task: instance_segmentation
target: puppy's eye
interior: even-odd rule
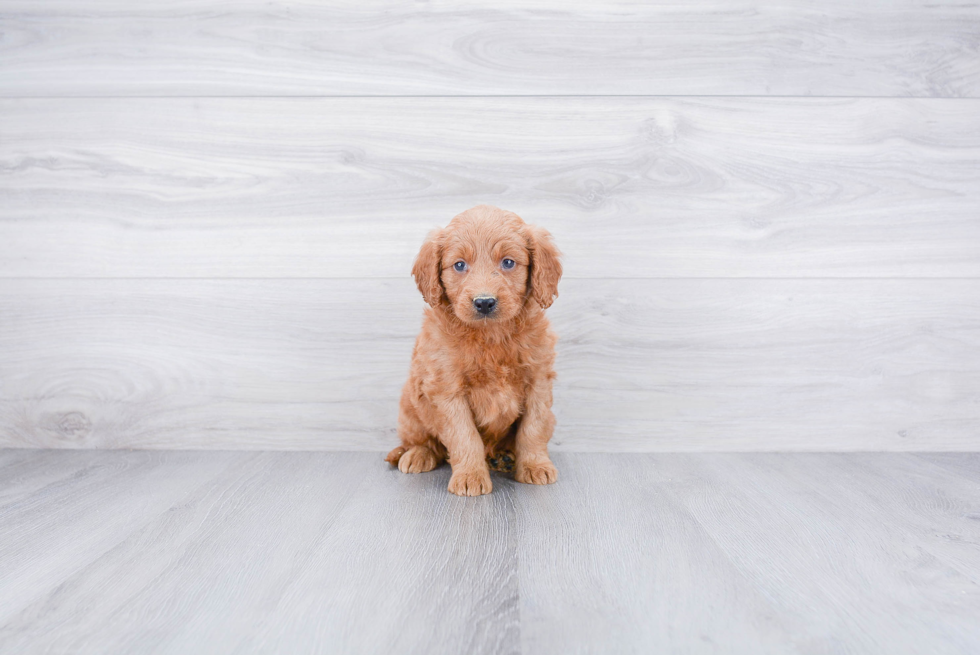
[[[516,264],[514,260],[508,258],[504,258],[501,263],[501,267],[506,270],[513,269]]]
[[[459,272],[461,272],[465,271],[466,267],[466,263],[463,261],[457,261],[454,265],[454,269]]]

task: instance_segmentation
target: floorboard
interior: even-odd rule
[[[0,178],[0,277],[371,278],[406,275],[427,232],[471,206],[486,203],[509,209],[550,230],[564,253],[565,278],[732,277],[980,277],[980,100],[761,98],[616,98],[147,98],[1,99]]]
[[[519,552],[522,614],[521,637],[525,653],[669,653],[730,652],[761,653],[793,653],[795,636],[805,625],[795,618],[782,616],[754,581],[742,574],[695,517],[667,494],[672,482],[661,475],[655,459],[648,456],[614,456],[598,454],[559,455],[560,483],[552,488],[520,488],[524,501],[517,503],[521,545]]]
[[[336,0],[330,4],[297,0],[178,0],[74,2],[70,0],[4,0],[0,14],[4,30],[3,55],[0,59],[0,88],[5,95],[554,95],[589,94],[624,95],[780,95],[975,96],[980,94],[980,70],[976,38],[980,19],[974,3],[949,1],[866,2],[787,0],[778,2],[700,0],[668,3],[605,2],[600,5],[582,0],[500,0],[468,3]]]
[[[911,512],[919,501],[915,490],[898,485],[874,500],[854,493],[868,494],[878,481],[856,472],[844,486],[836,472],[843,461],[858,469],[869,459],[898,478],[910,456],[842,455],[715,455],[650,456],[658,476],[667,481],[667,494],[689,511],[732,563],[769,600],[780,623],[792,625],[796,649],[805,652],[927,652],[966,653],[976,648],[978,631],[974,620],[980,597],[975,581],[978,553],[973,547],[964,565],[955,566],[932,555],[934,531],[945,530],[950,520],[936,516],[924,531],[917,526]],[[979,488],[942,487],[964,505],[977,508]],[[946,539],[974,540],[977,529],[961,520],[946,532]],[[943,479],[933,470],[934,483]]]
[[[934,464],[957,474],[975,483],[980,483],[980,453],[974,452],[962,452],[960,453],[922,453],[921,457]]]
[[[464,499],[447,494],[448,468],[408,477],[384,464],[381,453],[73,452],[19,451],[0,471],[0,487],[11,489],[0,508],[0,653],[239,653],[268,652],[591,653],[708,652],[745,653],[975,653],[980,646],[980,613],[979,484],[929,460],[969,461],[958,454],[558,454],[559,483],[537,488],[497,476],[492,496]]]
[[[65,581],[115,552],[121,542],[148,526],[177,505],[191,491],[207,484],[229,461],[253,455],[210,454],[203,458],[190,454],[157,453],[146,451],[125,453],[111,452],[69,454],[41,452],[37,456],[78,461],[78,469],[63,468],[64,476],[57,476],[16,499],[8,498],[2,509],[3,540],[0,550],[3,572],[0,588],[0,621],[6,622],[38,601],[59,590]],[[8,470],[5,478],[16,473]]]
[[[672,451],[821,450],[961,451],[977,449],[980,400],[980,305],[963,300],[980,296],[978,280],[717,280],[568,280],[560,283],[561,296],[548,313],[558,334],[555,409],[558,421],[553,446],[570,451]],[[0,445],[19,447],[291,450],[379,450],[394,447],[398,400],[425,305],[408,277],[400,280],[0,280]]]

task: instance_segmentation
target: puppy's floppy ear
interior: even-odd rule
[[[441,270],[442,244],[445,230],[437,228],[430,233],[421,248],[415,260],[412,271],[417,285],[426,303],[435,308],[443,301],[444,291],[441,281]]]
[[[531,225],[526,225],[526,232],[531,260],[529,281],[531,297],[544,309],[549,308],[558,294],[557,286],[562,274],[562,267],[559,259],[560,253],[554,244],[550,233],[545,229]]]

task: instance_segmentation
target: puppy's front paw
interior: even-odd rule
[[[414,446],[403,453],[398,460],[398,467],[401,472],[406,473],[420,473],[433,470],[438,465],[439,460],[431,449],[425,446]]]
[[[550,460],[539,461],[527,463],[522,462],[518,460],[514,478],[519,482],[529,484],[539,484],[537,485],[551,484],[557,481],[557,470]]]
[[[462,496],[477,496],[487,494],[492,491],[492,484],[488,470],[478,471],[454,471],[448,485],[448,489],[451,493]]]

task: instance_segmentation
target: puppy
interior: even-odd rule
[[[398,433],[401,443],[385,459],[405,473],[429,472],[447,458],[453,468],[448,490],[456,495],[473,496],[491,493],[492,486],[487,460],[513,451],[515,479],[529,484],[550,484],[557,480],[557,471],[546,450],[556,422],[551,408],[556,338],[544,313],[558,295],[557,286],[562,273],[559,254],[548,231],[525,223],[517,214],[489,206],[477,206],[456,216],[446,228],[433,231],[418,253],[412,273],[427,305],[422,327],[414,348],[409,376],[400,400]]]

